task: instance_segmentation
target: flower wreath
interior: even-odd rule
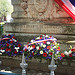
[[[70,46],[69,51],[64,51],[64,53],[65,57],[70,58],[74,58],[75,60],[74,56],[75,58],[75,47]]]
[[[5,55],[12,56],[21,55],[23,51],[22,49],[21,51],[21,44],[16,40],[14,35],[9,34],[7,35],[3,35],[1,39],[0,40],[0,55]]]
[[[40,35],[39,37],[32,39],[30,43],[26,43],[28,44],[24,46],[26,47],[23,48],[26,58],[26,59],[34,57],[36,58],[40,58],[51,59],[52,54],[54,54],[55,60],[57,58],[62,59],[60,58],[64,57],[62,52],[61,55],[59,51],[60,51],[59,43],[55,42],[57,41],[57,39],[51,36],[45,35]]]

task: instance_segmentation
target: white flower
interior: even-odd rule
[[[43,46],[43,43],[41,43],[41,46]]]
[[[31,40],[31,42],[34,42],[34,40]]]
[[[70,54],[66,51],[63,53],[68,56]]]
[[[48,35],[45,36],[48,37]]]
[[[46,46],[44,43],[43,47],[45,48]]]
[[[37,46],[36,49],[39,50],[39,46]]]
[[[49,45],[50,43],[48,40],[47,44]]]
[[[54,38],[53,41],[54,39],[54,41],[58,39]]]
[[[33,47],[31,47],[30,46],[29,51],[33,49]]]
[[[57,51],[56,54],[59,54],[59,51]]]
[[[1,56],[3,54],[1,53],[0,53]]]
[[[40,39],[40,37],[35,38],[38,39]]]
[[[31,51],[33,48],[34,47],[30,47]]]
[[[18,41],[14,39],[15,43],[16,42]]]
[[[73,52],[70,50],[69,53],[70,54]]]
[[[40,54],[43,54],[43,51],[40,51]]]
[[[16,50],[17,52],[19,51],[17,50]]]
[[[16,50],[20,49],[18,48],[20,47],[15,47]]]
[[[4,50],[0,50],[3,54],[5,51],[6,50]]]
[[[53,49],[57,47],[55,46],[54,46]]]

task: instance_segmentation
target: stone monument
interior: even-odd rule
[[[73,45],[75,44],[70,44],[65,42],[72,40],[75,40],[75,26],[74,22],[66,12],[53,0],[11,0],[12,2],[12,4],[14,8],[14,12],[12,13],[12,17],[14,20],[14,21],[10,23],[6,23],[4,26],[4,32],[8,34],[10,33],[15,35],[18,41],[19,40],[22,44],[26,44],[26,42],[28,42],[33,38],[39,35],[40,34],[45,34],[54,36],[60,44],[61,51],[62,50],[67,50],[69,47],[69,45]],[[58,73],[58,70],[62,73],[60,67],[59,67],[57,71]],[[63,68],[64,72],[65,74],[66,72],[65,68],[64,70]],[[40,68],[38,69],[43,69],[39,66]],[[71,71],[73,70],[68,69]],[[32,67],[31,68],[32,70]]]
[[[12,18],[15,20],[11,23],[6,23],[8,24],[4,25],[4,32],[6,33],[10,33],[15,34],[15,35],[19,40],[19,41],[23,43],[21,44],[25,44],[25,42],[27,42],[35,36],[39,35],[40,34],[46,34],[54,36],[56,39],[57,37],[58,42],[62,43],[61,44],[61,47],[62,51],[64,46],[64,49],[68,48],[67,46],[69,45],[65,43],[70,40],[74,40],[75,38],[74,33],[75,35],[75,31],[74,28],[75,30],[74,22],[66,12],[53,0],[18,0],[14,1],[16,0],[11,0],[12,2],[12,4],[14,8],[14,12],[12,14]]]

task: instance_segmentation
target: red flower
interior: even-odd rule
[[[32,53],[33,55],[34,57],[34,52]]]
[[[42,37],[39,38],[42,39]]]
[[[29,44],[29,42],[26,43]]]
[[[66,57],[65,56],[62,52],[61,55],[62,57]]]
[[[10,41],[10,43],[13,43],[13,41]]]
[[[33,48],[35,48],[35,45],[32,45]]]
[[[1,48],[2,51],[4,48]]]
[[[48,54],[52,55],[54,53],[51,52]]]
[[[50,50],[52,48],[50,46],[46,46],[48,47],[46,48]]]
[[[40,50],[41,50],[40,46],[39,49]]]
[[[71,49],[71,51],[74,51],[74,49]]]
[[[42,35],[39,36],[42,37]]]
[[[8,42],[6,45],[7,46],[9,46]]]
[[[74,47],[72,50],[71,48],[71,51],[75,52],[75,51]]]
[[[60,48],[59,46],[57,50],[60,50]]]
[[[74,46],[71,50],[71,51],[75,52],[75,48]]]
[[[15,53],[17,53],[16,49],[14,52]]]
[[[72,57],[72,53],[68,55],[70,56],[68,57]]]
[[[45,34],[44,34],[45,36],[47,35]]]
[[[9,37],[11,34],[8,34]]]
[[[27,51],[27,49],[24,50]]]
[[[46,57],[47,55],[47,53],[43,53],[43,57]]]
[[[11,51],[11,48],[9,48],[8,51]]]
[[[52,38],[52,36],[49,37]]]
[[[10,49],[6,48],[6,52],[7,51]]]
[[[15,39],[15,36],[11,37]]]
[[[46,41],[43,41],[43,44],[46,44]]]
[[[6,48],[6,51],[11,51],[11,48],[7,49],[9,48]]]
[[[20,43],[19,45],[18,43],[18,47],[21,47]]]

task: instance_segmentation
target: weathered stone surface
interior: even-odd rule
[[[62,62],[62,65],[66,65],[64,66],[68,65],[68,62]]]
[[[12,14],[12,16],[14,19],[14,21],[20,17],[27,17],[29,19],[30,18],[34,18],[34,20],[54,20],[55,18],[64,17],[69,17],[69,15],[62,9],[52,0],[43,0],[45,1],[39,0],[41,1],[35,0],[29,0],[25,1],[21,0],[15,0],[17,1],[13,0],[12,0],[12,4],[14,7],[14,12],[12,12],[16,14]],[[17,12],[22,11],[24,12],[20,12],[20,14]]]
[[[17,11],[12,13],[12,19],[13,17],[15,22],[15,17],[16,19],[18,15],[18,19],[20,18],[24,18],[24,12],[22,11]],[[18,22],[20,21],[16,21]],[[25,17],[26,17],[26,16],[25,15]]]
[[[52,25],[54,24],[46,25],[39,23],[30,23],[32,22],[25,24],[27,23],[12,23],[10,24],[12,25],[8,24],[4,26],[4,31],[8,32],[12,32],[16,33],[14,32],[19,33],[31,33],[38,34],[36,33],[41,34],[39,33],[44,34],[46,33],[47,34],[70,34],[68,35],[72,34],[75,34],[75,29],[74,31],[75,27],[75,26],[69,26],[68,24],[68,26],[61,24],[63,25],[58,24],[57,26],[56,24]],[[39,25],[38,26],[38,24],[39,24]]]
[[[32,61],[28,61],[27,63],[28,63],[28,67],[27,67],[27,75],[50,75],[50,70],[48,68],[49,63],[47,62],[47,63],[43,63],[42,62],[40,63],[40,62],[35,62],[36,61],[32,62]],[[2,57],[2,56],[0,56],[0,59],[2,61],[2,65],[0,66],[1,69],[5,68],[6,70],[11,70],[13,73],[21,73],[22,69],[20,67],[21,60],[19,60],[20,57],[18,57],[18,59],[15,59],[13,58],[12,57],[10,58],[8,57],[7,59],[6,57]],[[57,66],[56,70],[55,70],[55,75],[74,75],[75,74],[75,71],[74,70],[75,70],[75,67],[74,66],[67,65],[65,66],[65,65],[60,65],[61,62],[64,62],[64,60],[61,60],[60,62],[58,61],[59,64]],[[75,64],[75,62],[74,61],[71,61],[69,60],[68,63],[70,63],[71,62],[72,63]],[[16,63],[14,64],[14,63]],[[16,57],[15,57],[16,58]],[[70,61],[70,62],[69,61]]]
[[[17,12],[23,11],[24,14],[24,11],[21,6],[22,5],[14,5],[14,11]],[[20,13],[20,15],[21,15],[21,14]]]
[[[69,17],[69,16],[66,12],[62,11],[64,10],[62,9],[52,0],[42,0],[44,1],[40,0],[41,1],[35,0],[27,0],[27,2],[25,1],[21,3],[24,5],[24,6],[21,7],[25,10],[26,14],[28,14],[29,19],[31,17],[32,19],[32,17],[36,19],[36,18],[40,20],[43,19],[47,20],[49,18],[50,19],[54,19],[56,17]],[[27,9],[26,7],[25,9],[25,5],[27,5]]]
[[[18,4],[19,4],[23,1],[22,0],[18,0],[14,1],[16,0],[11,0],[11,2],[13,5]]]
[[[75,62],[72,62],[69,64],[73,67],[75,67]]]

